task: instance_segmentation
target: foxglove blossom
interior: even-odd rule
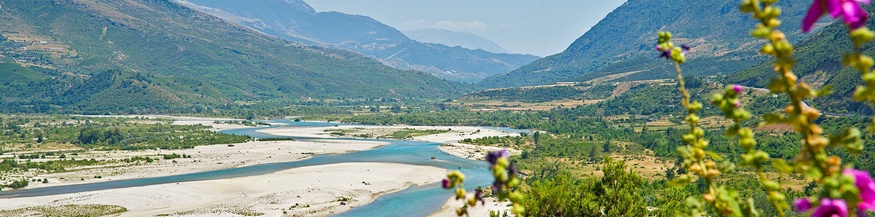
[[[843,170],[843,174],[849,176],[854,177],[856,186],[859,190],[861,201],[858,205],[858,207],[861,211],[864,210],[875,211],[875,183],[872,179],[867,172],[859,170],[849,169]]]
[[[733,91],[737,93],[741,93],[743,90],[743,86],[739,85],[733,85],[732,88]]]
[[[844,217],[848,216],[848,211],[847,204],[844,200],[838,199],[833,199],[825,198],[821,200],[819,205],[811,215],[813,217]]]
[[[805,212],[811,209],[812,207],[812,205],[809,199],[805,198],[801,198],[803,199],[797,199],[794,203],[797,211],[801,212]]]
[[[864,26],[868,17],[868,13],[864,10],[860,4],[870,4],[870,0],[814,0],[802,23],[802,28],[803,32],[809,32],[814,24],[823,14],[828,13],[831,17],[836,18],[841,17],[845,23],[853,29],[859,28]]]

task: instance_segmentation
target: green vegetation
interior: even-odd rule
[[[591,100],[608,98],[615,86],[604,84],[586,88],[577,86],[562,86],[540,87],[511,88],[503,89],[487,90],[466,95],[461,99],[477,99],[494,100],[509,101],[528,102],[532,103],[539,102],[546,102],[560,100]]]
[[[20,152],[13,158],[5,158],[0,161],[0,172],[22,172],[34,170],[50,173],[63,172],[69,168],[119,163],[137,163],[141,162],[150,163],[160,158],[137,156],[119,160],[76,159],[84,149],[102,150],[179,149],[192,148],[199,145],[238,143],[252,140],[247,136],[241,136],[212,132],[209,127],[197,125],[173,125],[165,120],[151,120],[131,118],[108,118],[69,116],[17,116],[0,116],[0,139],[2,152]],[[191,158],[190,154],[174,154],[159,156],[165,159],[184,158]]]
[[[462,140],[459,142],[477,145],[490,146],[511,147],[515,147],[524,145],[530,142],[530,138],[526,135],[521,136],[492,136],[472,139],[468,138]]]
[[[399,139],[412,139],[413,137],[429,135],[436,134],[445,133],[450,131],[452,130],[423,130],[409,129],[405,128],[394,132],[390,135],[389,134],[388,138]]]
[[[94,159],[82,159],[78,160],[74,159],[62,159],[36,162],[28,160],[21,162],[7,158],[0,161],[0,172],[12,172],[16,171],[20,172],[34,170],[43,171],[48,173],[63,172],[67,171],[67,168],[86,166],[100,165],[110,163],[107,161],[98,161]],[[134,161],[122,160],[125,162],[136,162]],[[151,159],[146,162],[152,162]]]
[[[591,177],[583,179],[574,178],[567,172],[552,170],[546,170],[526,179],[531,187],[525,191],[526,199],[523,205],[528,208],[526,212],[527,216],[648,216],[647,203],[643,192],[648,181],[632,171],[628,171],[624,161],[616,161],[608,157],[604,166],[604,177]]]
[[[12,210],[4,210],[0,211],[0,216],[20,216],[24,215],[45,216],[104,216],[122,213],[127,211],[127,209],[123,207],[114,205],[81,204],[80,204],[67,204],[69,205],[51,206],[41,206],[29,207]]]
[[[16,189],[23,188],[29,185],[29,181],[27,179],[24,179],[20,180],[16,180],[11,183],[3,186],[6,187]]]

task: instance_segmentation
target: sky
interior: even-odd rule
[[[532,54],[540,56],[546,56],[562,52],[573,42],[614,9],[627,0],[304,0],[318,12],[335,11],[344,13],[368,16],[402,31],[436,28],[476,34],[493,41],[511,52]]]

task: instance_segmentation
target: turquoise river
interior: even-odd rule
[[[183,182],[223,179],[267,174],[283,170],[308,166],[353,162],[386,162],[430,166],[453,170],[459,170],[466,175],[466,187],[469,191],[479,186],[488,186],[491,182],[491,176],[485,162],[455,157],[438,149],[439,143],[405,140],[389,140],[355,139],[365,141],[382,141],[390,144],[371,150],[331,155],[319,155],[299,161],[265,164],[186,174],[85,184],[6,191],[0,192],[0,198],[32,197],[132,187]],[[379,197],[373,202],[336,215],[344,217],[397,216],[426,216],[438,210],[453,193],[440,187],[438,182],[428,185],[411,187],[401,191]],[[315,122],[294,122],[282,120],[268,121],[276,125],[272,127],[314,127],[335,126],[335,123]],[[260,128],[246,128],[221,131],[230,134],[246,135],[256,138],[277,138],[277,136],[257,132]],[[491,128],[499,130],[518,133],[528,131],[503,128]],[[310,140],[315,138],[291,137],[300,141]]]

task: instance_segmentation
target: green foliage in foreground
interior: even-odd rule
[[[641,193],[642,186],[648,182],[633,171],[627,169],[624,161],[616,161],[610,158],[606,158],[606,163],[603,170],[605,175],[599,178],[593,177],[582,179],[573,178],[568,172],[558,171],[554,173],[535,175],[526,180],[532,187],[525,191],[526,197],[524,204],[527,209],[527,216],[647,216],[646,202]]]
[[[0,211],[0,216],[63,216],[104,216],[122,213],[128,211],[126,208],[115,205],[82,204],[67,204],[69,205],[51,206],[41,206],[29,207],[11,210],[4,210]]]

